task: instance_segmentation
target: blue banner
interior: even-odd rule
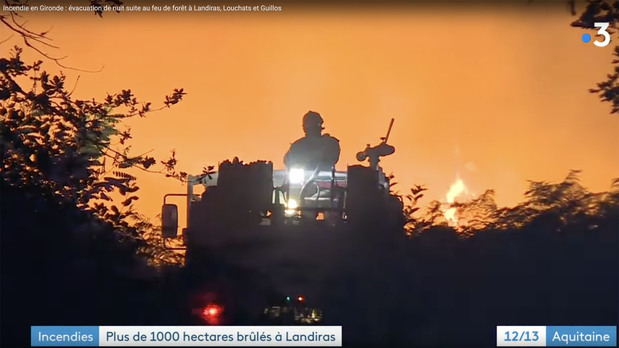
[[[579,346],[577,347],[589,346],[606,347],[604,346],[615,347],[616,345],[616,326],[546,326],[546,346]]]
[[[87,346],[99,346],[99,326],[31,326],[31,346],[78,346],[82,347]]]

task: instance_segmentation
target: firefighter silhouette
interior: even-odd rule
[[[308,111],[303,117],[303,128],[305,136],[292,143],[284,158],[284,162],[287,168],[297,167],[312,171],[317,169],[321,171],[331,171],[339,159],[340,151],[339,140],[327,134],[322,134],[323,128],[323,120],[320,114],[313,111]]]

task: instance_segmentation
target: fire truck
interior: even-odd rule
[[[324,296],[332,283],[355,267],[354,259],[363,253],[364,248],[375,248],[377,244],[389,243],[403,236],[404,219],[402,201],[390,192],[390,180],[379,165],[380,158],[394,153],[396,148],[386,143],[393,124],[393,118],[386,135],[377,146],[368,146],[356,156],[359,162],[368,161],[368,165],[349,165],[346,171],[322,171],[315,168],[293,168],[274,170],[272,162],[264,161],[245,163],[237,159],[220,163],[216,172],[188,177],[186,193],[165,194],[162,210],[162,229],[164,238],[178,238],[178,206],[168,202],[171,196],[186,197],[186,227],[181,232],[186,257],[185,266],[196,285],[191,287],[192,312],[212,324],[245,324],[257,322],[256,312],[263,318],[272,319],[292,318],[294,322],[307,324],[321,322],[325,311],[321,309],[329,300]],[[252,276],[236,274],[233,269],[252,270],[252,274],[259,279],[241,286],[232,284],[241,279],[246,280]],[[240,311],[242,307],[246,313],[248,308],[256,308],[254,312],[226,317],[222,313]],[[314,305],[308,306],[308,299]]]

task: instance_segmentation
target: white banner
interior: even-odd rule
[[[529,347],[531,346],[546,347],[546,326],[497,326],[497,347],[503,347],[507,346],[518,347]]]
[[[245,346],[302,346],[327,347],[342,346],[342,326],[337,326],[99,326],[99,346],[219,346],[228,346],[232,347]]]

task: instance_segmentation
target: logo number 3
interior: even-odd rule
[[[609,22],[595,22],[594,25],[595,28],[600,28],[597,34],[600,35],[604,36],[604,41],[600,42],[596,40],[594,43],[597,47],[603,47],[607,46],[610,42],[610,35],[607,30],[609,26]]]

